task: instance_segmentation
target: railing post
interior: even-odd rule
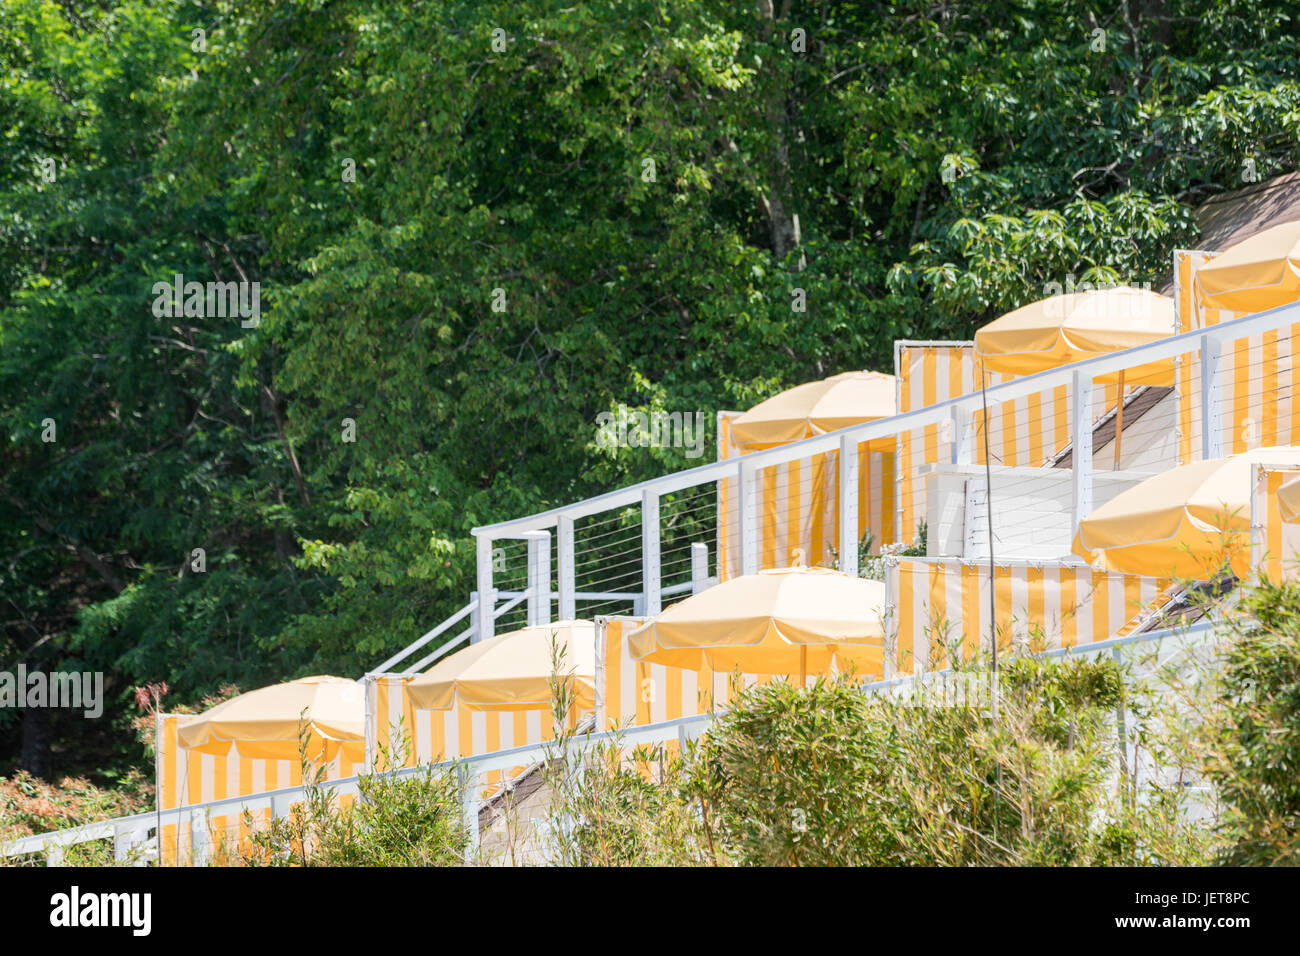
[[[1217,337],[1207,334],[1201,336],[1201,362],[1200,367],[1202,455],[1207,460],[1222,457],[1222,426],[1220,393],[1221,347]]]
[[[189,821],[190,841],[190,865],[195,866],[201,866],[207,861],[207,812],[191,812]]]
[[[952,436],[952,446],[951,461],[953,465],[972,464],[974,460],[972,448],[973,442],[972,413],[961,405],[956,405],[951,410]]]
[[[377,677],[367,673],[363,678],[364,704],[364,750],[363,773],[370,774],[375,772],[379,738],[377,711]]]
[[[742,460],[738,466],[738,513],[740,562],[742,575],[758,573],[758,526],[756,484],[755,468]]]
[[[1267,517],[1268,489],[1266,481],[1266,466],[1262,463],[1256,463],[1251,468],[1250,501],[1250,565],[1252,570],[1258,572],[1264,569],[1267,545]]]
[[[462,797],[462,818],[468,837],[463,860],[468,864],[474,862],[480,844],[479,823],[479,796],[477,792],[477,775],[467,764],[459,764],[457,770]]]
[[[1093,382],[1089,372],[1074,371],[1072,380],[1071,401],[1072,456],[1072,512],[1073,536],[1078,534],[1081,520],[1093,510],[1092,457],[1093,424],[1091,415]]]
[[[659,614],[662,609],[662,599],[659,496],[656,492],[648,489],[642,492],[642,543],[643,605],[642,613],[651,616]]]
[[[571,620],[576,618],[575,579],[575,570],[576,566],[574,549],[575,545],[574,519],[566,515],[560,515],[557,520],[557,565],[558,615],[560,620]]]
[[[858,441],[851,436],[845,436],[840,439],[839,458],[839,530],[839,570],[853,576],[858,575],[858,486],[859,480]]]
[[[527,532],[523,535],[527,543],[527,569],[528,573],[527,622],[529,626],[538,626],[551,623],[551,577],[550,532],[543,530]]]
[[[477,588],[478,596],[477,627],[471,639],[472,644],[490,638],[494,635],[495,590],[493,584],[493,558],[492,549],[493,539],[485,535],[478,535],[476,539],[477,559]]]
[[[690,550],[692,594],[700,593],[709,587],[708,563],[709,557],[707,544],[699,542],[691,544]]]

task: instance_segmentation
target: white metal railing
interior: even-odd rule
[[[269,810],[277,819],[289,816],[291,806],[304,801],[309,787],[296,786],[249,796],[235,797],[94,823],[59,831],[23,837],[0,847],[0,859],[43,853],[49,865],[60,865],[68,846],[111,837],[115,843],[115,858],[141,864],[157,861],[158,829],[174,826],[189,836],[190,850],[187,862],[203,864],[213,848],[208,822],[217,817],[241,817],[245,811],[256,814]],[[398,779],[426,773],[457,773],[461,783],[463,820],[471,838],[469,856],[478,849],[480,797],[477,782],[479,775],[545,762],[558,756],[560,745],[553,740],[466,758],[383,772],[381,776]],[[699,738],[717,715],[707,714],[573,737],[564,751],[575,756],[610,743],[629,749],[676,739],[680,743]],[[1216,628],[1215,622],[1202,622],[1183,628],[1173,628],[1031,654],[1040,658],[1069,657],[1109,651],[1117,657],[1124,648],[1170,639],[1210,637]],[[942,670],[862,684],[863,693],[885,693],[910,684],[941,681],[955,672]],[[359,796],[361,775],[323,782],[322,787],[337,796]]]
[[[22,837],[0,846],[0,860],[43,853],[48,865],[61,865],[68,846],[109,838],[115,841],[115,859],[143,864],[158,860],[158,833],[171,826],[177,827],[177,845],[183,832],[189,835],[188,863],[203,864],[213,848],[208,822],[213,818],[258,814],[269,810],[275,818],[287,818],[291,807],[304,801],[310,787],[301,785],[252,795],[227,798],[87,824],[79,827]],[[555,740],[463,758],[384,772],[377,775],[397,780],[424,773],[456,773],[461,781],[463,819],[471,838],[471,852],[478,849],[478,812],[482,802],[476,781],[480,775],[544,762],[557,756],[560,746]],[[564,749],[567,754],[578,755],[609,743],[629,748],[672,740],[683,741],[697,739],[713,718],[707,714],[611,731],[572,737]],[[321,787],[336,796],[360,796],[360,775],[322,782]]]
[[[711,463],[633,485],[561,507],[473,529],[477,547],[477,628],[471,640],[481,640],[494,634],[492,609],[499,596],[494,585],[492,553],[495,540],[528,539],[530,551],[547,554],[545,563],[529,560],[529,589],[539,613],[548,617],[552,598],[549,557],[551,528],[557,533],[557,598],[561,618],[571,616],[577,595],[574,578],[574,524],[579,519],[615,509],[637,506],[641,512],[642,589],[625,595],[637,601],[637,614],[657,614],[666,592],[660,581],[659,507],[663,496],[727,478],[737,480],[740,503],[739,546],[743,574],[758,570],[754,484],[758,470],[824,453],[839,452],[840,521],[837,538],[841,570],[857,573],[857,502],[850,490],[857,486],[857,446],[874,439],[888,439],[924,426],[952,423],[952,464],[972,464],[974,420],[986,400],[989,408],[1066,385],[1070,395],[1071,521],[1073,529],[1093,508],[1093,450],[1092,391],[1097,377],[1162,360],[1200,354],[1201,458],[1222,456],[1221,377],[1223,343],[1300,323],[1300,302],[1020,378],[916,410],[732,459]]]

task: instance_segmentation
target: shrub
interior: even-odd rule
[[[1265,580],[1244,594],[1239,615],[1227,626],[1232,638],[1223,649],[1223,664],[1215,701],[1205,725],[1205,769],[1223,804],[1220,833],[1224,841],[1223,862],[1233,865],[1300,865],[1300,585],[1292,581],[1276,585]]]

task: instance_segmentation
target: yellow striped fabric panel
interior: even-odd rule
[[[157,797],[159,809],[170,809],[236,797],[252,796],[277,789],[299,785],[303,780],[300,760],[273,760],[243,757],[234,746],[224,755],[195,753],[179,746],[178,727],[192,715],[160,715],[156,745]],[[205,825],[217,858],[236,852],[249,833],[240,814],[224,814],[208,818]],[[169,823],[162,834],[162,859],[165,865],[185,865],[190,859],[190,833]],[[334,780],[353,775],[359,770],[341,751],[325,768],[324,780]],[[254,816],[254,826],[266,826],[270,819],[270,810]]]
[[[714,671],[706,665],[698,671],[632,660],[626,637],[644,618],[598,618],[596,666],[596,722],[598,730],[611,730],[621,726],[644,725],[704,714],[727,704],[738,692],[768,682],[773,676],[734,672]],[[809,673],[808,682],[814,681],[817,675]]]
[[[717,487],[717,564],[719,580],[726,580],[740,574],[739,533],[739,498],[736,479],[727,478],[719,481]],[[735,459],[739,454],[739,450],[732,440],[731,422],[740,412],[718,412],[717,441],[717,459],[721,461]]]
[[[1221,424],[1223,454],[1233,454],[1259,447],[1300,443],[1300,411],[1295,398],[1300,387],[1300,364],[1294,360],[1295,343],[1300,331],[1300,325],[1237,339],[1222,345],[1221,393],[1227,404]],[[1246,313],[1207,308],[1195,290],[1196,269],[1213,258],[1213,254],[1195,251],[1177,253],[1179,328],[1186,332],[1243,317]],[[1180,453],[1186,462],[1200,458],[1200,432],[1199,413],[1200,391],[1198,354],[1191,354],[1180,359]]]
[[[900,345],[897,350],[896,367],[899,414],[910,412],[975,390],[975,378],[969,350],[960,345]],[[951,435],[936,424],[901,432],[896,442],[895,509],[897,517],[893,536],[896,541],[910,543],[915,537],[917,524],[924,512],[924,480],[916,477],[921,466],[951,460]]]
[[[758,568],[765,569],[801,565],[830,566],[836,563],[839,544],[839,452],[830,452],[759,470],[756,474]],[[871,532],[873,553],[878,553],[880,545],[894,541],[895,453],[869,450],[865,444],[859,445],[858,538]],[[718,481],[718,526],[717,545],[722,581],[739,575],[741,563],[739,551],[739,501],[733,478]],[[740,452],[731,441],[730,422],[735,413],[719,413],[718,460],[733,460]]]
[[[1277,498],[1278,489],[1287,482],[1300,476],[1300,471],[1280,469],[1264,469],[1254,490],[1253,508],[1258,509],[1253,517],[1256,527],[1252,529],[1254,534],[1261,536],[1262,554],[1257,561],[1258,570],[1263,576],[1276,583],[1300,578],[1300,524],[1286,523],[1282,519]]]
[[[370,736],[378,743],[374,758],[377,769],[385,769],[394,763],[408,767],[482,755],[517,747],[538,744],[554,737],[554,721],[551,707],[547,705],[527,708],[472,708],[459,701],[446,710],[417,708],[412,705],[407,692],[411,676],[383,675],[369,678],[374,684],[375,705],[372,718],[377,724]],[[496,793],[504,779],[502,771],[492,771],[481,776],[484,797]],[[512,779],[526,768],[518,766],[503,774],[505,779]],[[571,728],[580,716],[575,712],[568,719]]]
[[[372,686],[373,710],[367,717],[376,723],[366,733],[374,751],[369,755],[374,769],[378,771],[414,766],[418,763],[421,746],[419,727],[405,694],[405,688],[412,678],[408,676],[386,674],[366,677]],[[424,741],[427,750],[428,738]]]
[[[989,455],[995,465],[1040,467],[1065,448],[1070,441],[1068,388],[1060,386],[990,408],[987,422]],[[899,412],[906,412],[979,391],[984,382],[975,365],[973,344],[900,345],[897,362]],[[896,445],[896,497],[897,531],[891,530],[890,540],[911,540],[925,509],[924,482],[916,477],[922,467],[951,461],[951,429],[947,426],[933,425],[900,434]],[[982,411],[974,415],[974,463],[985,463],[985,424]],[[1012,376],[989,372],[986,383],[991,387],[1010,380]],[[1104,394],[1095,399],[1094,420],[1107,411]]]
[[[1199,428],[1193,409],[1194,377],[1196,373],[1196,353],[1185,353],[1176,359],[1176,381],[1179,399],[1179,462],[1185,464],[1199,458],[1199,439],[1193,433]],[[1175,303],[1178,333],[1186,333],[1198,327],[1193,288],[1193,271],[1196,265],[1206,260],[1205,254],[1197,251],[1177,250],[1174,255]]]
[[[891,575],[895,605],[895,628],[890,640],[895,672],[908,673],[947,667],[952,654],[959,653],[969,662],[978,648],[985,655],[991,650],[990,633],[997,632],[999,652],[1025,653],[1089,643],[1113,637],[1138,614],[1155,607],[1170,584],[1168,580],[1110,573],[1085,566],[1019,563],[995,565],[993,580],[995,620],[991,625],[989,573],[986,563],[910,558],[900,560]]]
[[[182,716],[171,714],[158,714],[156,720],[155,733],[156,801],[158,810],[176,809],[185,800],[184,775],[184,766],[178,742],[178,727]],[[182,849],[188,854],[188,839],[183,849],[177,841],[182,835],[174,824],[167,824],[160,835],[160,864],[169,865],[178,861]]]

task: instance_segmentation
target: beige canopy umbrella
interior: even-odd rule
[[[733,439],[743,453],[762,450],[894,415],[897,409],[896,381],[893,375],[868,371],[852,371],[791,388],[758,404],[732,421],[731,426]],[[893,449],[894,438],[883,440],[882,448]]]
[[[472,709],[531,709],[551,702],[553,695],[552,639],[564,653],[561,676],[571,675],[576,710],[594,710],[595,688],[595,627],[588,620],[571,620],[544,625],[527,627],[490,638],[451,655],[408,684],[407,697],[413,706],[423,709],[449,710],[458,700]]]
[[[1285,483],[1278,489],[1277,496],[1281,517],[1285,523],[1295,523],[1300,521],[1300,478],[1295,478]]]
[[[1144,289],[1122,287],[1059,295],[1033,302],[1002,316],[975,332],[975,353],[978,361],[988,370],[1010,374],[1027,375],[1156,341],[1173,335],[1176,329],[1173,299]],[[1173,385],[1173,363],[1170,359],[1099,377],[1101,381],[1116,382],[1122,374],[1129,384]]]
[[[357,681],[331,676],[312,676],[248,692],[226,701],[179,727],[180,746],[203,753],[225,755],[233,745],[243,757],[298,760],[301,737],[306,736],[309,756],[331,760],[342,747],[349,759],[360,762],[364,756],[364,689]]]
[[[886,605],[885,584],[822,568],[772,569],[728,580],[667,608],[661,614],[629,635],[629,649],[634,659],[699,670],[706,664],[716,671],[738,670],[748,673],[803,675],[829,671],[833,661],[840,670],[879,675],[883,662],[884,629],[881,617]]]
[[[987,370],[1018,375],[1031,374],[1152,342],[1173,335],[1177,329],[1173,299],[1142,289],[1120,287],[1053,296],[1024,306],[1002,316],[975,332],[975,357]],[[1115,467],[1119,469],[1122,444],[1124,389],[1126,385],[1173,385],[1174,359],[1167,359],[1100,376],[1098,380],[1119,386],[1114,447]]]
[[[1246,313],[1258,312],[1295,302],[1300,296],[1300,220],[1274,226],[1230,247],[1195,270],[1195,284],[1203,306]]]
[[[1300,447],[1264,447],[1224,458],[1190,463],[1155,476],[1123,492],[1082,520],[1072,549],[1095,565],[1114,571],[1152,576],[1169,576],[1197,580],[1210,580],[1227,564],[1239,579],[1250,576],[1250,498],[1254,464],[1263,463],[1300,466]]]

